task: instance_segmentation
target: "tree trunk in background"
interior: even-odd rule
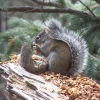
[[[0,12],[0,32],[5,32],[7,28],[7,13],[3,12]]]
[[[1,12],[0,13],[0,32],[5,32],[7,28],[7,13]],[[1,77],[1,73],[0,75],[0,100],[7,100],[5,94],[4,95],[5,90],[4,92],[5,89],[5,87],[6,81]]]

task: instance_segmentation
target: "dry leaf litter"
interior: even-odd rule
[[[63,96],[66,97],[66,100],[100,100],[100,85],[98,84],[93,80],[87,77],[82,76],[78,75],[80,76],[72,76],[68,77],[60,74],[56,74],[53,72],[46,72],[39,75],[41,76],[47,81],[51,82],[57,86],[58,88],[59,86],[59,94],[62,94],[62,99],[57,98],[56,100],[63,100]],[[18,65],[19,57],[19,55],[13,55],[12,57],[11,55],[11,60],[9,61],[4,62],[0,62],[0,64],[5,64],[11,62],[9,63],[14,63]],[[44,61],[42,58],[36,55],[34,55],[32,56],[33,60]],[[53,93],[53,91],[52,87],[50,91],[52,91]]]

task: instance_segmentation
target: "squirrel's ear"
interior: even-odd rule
[[[47,34],[51,33],[51,30],[50,29],[46,27],[47,28],[44,28],[45,33]]]

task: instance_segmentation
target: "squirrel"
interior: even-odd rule
[[[64,75],[77,75],[82,74],[82,73],[85,68],[87,64],[88,56],[88,50],[86,41],[80,36],[72,31],[67,30],[63,27],[62,26],[58,21],[54,19],[50,19],[50,20],[46,22],[46,26],[43,31],[38,34],[35,39],[36,49],[38,51],[45,57],[47,58],[47,62],[43,67],[39,66],[39,69],[43,69],[42,72],[44,72],[48,70],[56,73],[60,73]],[[23,50],[22,50],[21,53],[25,51]],[[39,70],[36,72],[40,71],[41,74],[41,70]],[[27,59],[28,61],[31,59]],[[28,47],[23,47],[26,48]]]

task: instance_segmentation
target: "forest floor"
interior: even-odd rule
[[[95,82],[97,81],[95,81],[90,78],[84,76],[78,75],[80,76],[72,76],[68,77],[60,74],[56,74],[53,72],[46,72],[41,74],[37,75],[40,76],[41,76],[46,80],[44,81],[50,82],[57,86],[58,88],[59,86],[59,94],[62,94],[62,96],[61,98],[63,98],[63,96],[67,98],[65,99],[61,99],[62,100],[100,100],[100,85]],[[5,62],[1,62],[1,64],[5,64],[10,62],[11,63],[16,63],[14,64],[18,65],[19,57],[19,55],[16,55],[12,56],[10,61]],[[43,60],[35,55],[33,55],[33,60],[41,60],[39,61]],[[53,91],[53,89],[52,87],[50,91],[54,92]],[[56,100],[60,100],[60,99],[56,99]],[[47,87],[44,88],[47,89]]]

